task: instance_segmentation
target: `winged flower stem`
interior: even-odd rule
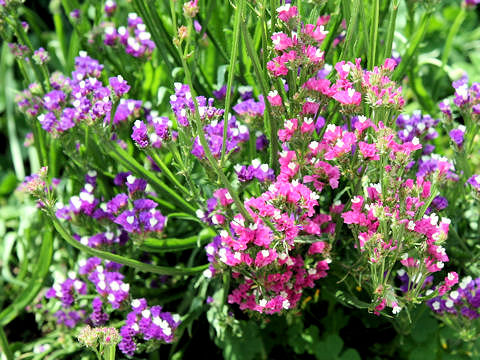
[[[190,89],[195,108],[194,117],[196,128],[200,143],[204,150],[207,161],[216,174],[221,183],[227,188],[235,204],[244,217],[250,221],[253,220],[251,216],[246,209],[232,185],[219,166],[217,162],[214,158],[208,145],[203,127],[202,121],[199,115],[198,106],[194,89],[192,85],[192,79],[189,67],[186,61],[186,57],[182,54],[182,50],[179,44],[175,44],[176,47],[181,59],[185,75],[185,79]],[[174,6],[174,1],[170,0],[174,28],[177,28],[175,11]],[[191,27],[191,22],[188,26]]]
[[[238,50],[240,42],[240,24],[245,5],[245,0],[239,0],[235,14],[234,24],[233,41],[228,71],[227,90],[225,101],[225,109],[224,116],[228,117],[224,121],[223,132],[223,136],[221,154],[220,167],[223,168],[224,163],[225,159],[226,145],[228,125],[228,118],[230,109],[231,101],[231,92],[235,70],[236,63]]]
[[[112,261],[134,268],[141,271],[154,273],[164,275],[190,275],[202,272],[209,266],[205,265],[194,267],[177,268],[153,265],[141,262],[137,260],[94,248],[84,245],[74,239],[70,233],[57,218],[52,208],[47,208],[46,212],[52,224],[60,235],[67,243],[81,251],[93,256]]]

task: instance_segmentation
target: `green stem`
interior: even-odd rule
[[[268,98],[265,102],[266,108],[264,112],[264,119],[265,127],[270,143],[270,148],[269,165],[277,174],[279,166],[277,159],[277,155],[280,148],[277,133],[277,126],[275,119],[271,119],[272,111]],[[257,78],[260,83],[261,90],[265,97],[268,95],[268,85],[263,75],[264,73],[261,68],[257,53],[254,49],[252,41],[247,29],[245,22],[241,22],[241,27],[243,38],[249,55],[252,59],[252,61]]]
[[[160,157],[156,152],[152,151],[147,151],[147,152],[152,158],[160,167],[164,173],[185,195],[190,196],[191,194],[189,190],[183,186],[175,176],[164,163]]]
[[[399,0],[394,0],[391,7],[388,22],[387,35],[385,44],[383,57],[382,62],[387,58],[391,56],[393,40],[395,31],[396,21],[398,10],[399,4]]]
[[[228,70],[227,93],[226,92],[224,117],[223,136],[221,154],[220,167],[223,168],[224,164],[225,157],[227,136],[228,124],[229,113],[230,109],[231,97],[231,92],[237,58],[238,51],[240,42],[240,24],[244,10],[245,4],[245,0],[239,0],[237,4],[237,8],[235,12],[234,27],[233,38],[233,42],[231,51],[230,62]]]
[[[81,251],[93,256],[123,264],[144,272],[148,272],[165,275],[192,275],[201,272],[207,268],[208,264],[190,268],[178,268],[159,266],[149,264],[141,262],[140,261],[115,254],[109,252],[88,247],[75,240],[66,228],[60,222],[56,217],[52,209],[47,209],[47,213],[54,227],[61,236],[67,243]]]
[[[354,37],[358,36],[357,30],[358,24],[358,18],[359,8],[361,5],[361,0],[353,0],[353,10],[354,16],[350,16],[350,21],[347,29],[347,33],[340,57],[342,59],[350,59],[353,48],[352,42]],[[344,56],[345,53],[345,58]]]
[[[368,68],[371,69],[376,65],[376,53],[378,37],[379,12],[379,0],[374,0],[373,18],[372,18],[370,26],[370,52],[368,58]]]
[[[185,199],[159,179],[153,174],[147,170],[123,149],[118,146],[116,143],[106,142],[106,146],[109,148],[107,152],[109,156],[118,161],[128,168],[141,176],[146,178],[151,184],[164,191],[173,199],[180,205],[190,212],[195,214],[195,208],[189,203]]]
[[[7,338],[3,329],[4,328],[0,326],[0,347],[7,360],[14,360],[14,356],[9,346]]]
[[[32,277],[28,284],[11,304],[0,313],[0,327],[6,325],[16,318],[20,313],[24,311],[25,307],[31,303],[42,287],[49,270],[53,252],[53,238],[51,230],[47,230],[44,234],[42,239],[42,243],[38,257],[38,261],[32,273]]]
[[[202,122],[200,116],[199,117],[198,105],[192,82],[190,71],[185,59],[182,55],[181,48],[177,45],[177,50],[181,58],[186,80],[191,92],[195,107],[194,118],[200,143],[204,150],[208,162],[218,177],[220,181],[227,189],[238,209],[246,219],[251,220],[252,218],[245,208],[237,193],[223,172],[223,171],[218,165],[212,154],[207,142]],[[170,0],[172,16],[174,23],[174,27],[177,27],[174,7],[174,1]]]
[[[453,24],[450,29],[448,34],[447,37],[443,51],[441,60],[442,62],[442,69],[444,69],[449,57],[454,39],[461,25],[465,19],[466,15],[466,8],[462,7],[455,19]]]

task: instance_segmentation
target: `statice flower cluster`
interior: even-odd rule
[[[402,142],[408,141],[412,141],[414,137],[426,141],[434,139],[438,137],[438,132],[434,129],[438,124],[440,120],[438,119],[433,119],[430,115],[426,114],[422,115],[421,111],[415,111],[412,115],[402,114],[397,117],[396,122],[397,127],[399,130],[397,134],[399,138]]]
[[[437,120],[415,113],[411,118],[404,116],[399,119],[404,131],[400,137],[401,142],[396,141],[396,131],[382,121],[389,121],[402,107],[404,102],[400,89],[389,77],[397,63],[388,58],[383,65],[370,71],[362,70],[359,58],[354,63],[342,61],[334,65],[337,80],[333,83],[325,77],[331,69],[323,69],[323,60],[317,50],[308,47],[320,45],[325,35],[318,19],[317,25],[301,25],[301,33],[293,32],[299,26],[296,7],[284,6],[279,9],[280,26],[288,28],[292,35],[276,32],[272,37],[274,50],[278,56],[269,62],[268,69],[279,85],[290,71],[306,71],[310,76],[304,84],[296,84],[294,93],[287,87],[271,91],[266,97],[273,109],[273,115],[284,123],[277,135],[282,149],[278,159],[280,171],[268,189],[259,196],[244,200],[246,212],[240,212],[226,189],[218,189],[213,200],[208,200],[206,210],[200,210],[197,215],[203,220],[220,228],[220,234],[205,248],[211,265],[204,273],[208,278],[229,269],[236,279],[237,286],[229,296],[229,302],[238,304],[241,309],[268,314],[276,313],[296,307],[305,289],[327,274],[337,226],[342,220],[351,229],[357,254],[368,264],[368,270],[362,272],[362,281],[368,280],[372,298],[371,310],[378,315],[390,307],[395,315],[425,294],[425,279],[440,271],[449,260],[443,245],[447,237],[450,220],[438,217],[433,211],[445,205],[436,192],[438,184],[446,178],[451,167],[450,162],[439,159],[426,177],[407,178],[404,171],[416,151],[422,148],[419,138],[434,138]],[[338,188],[342,179],[349,181],[357,192],[347,204],[330,200],[329,193]],[[345,123],[325,125],[327,106],[333,100],[339,104]],[[404,270],[411,281],[406,293],[397,292],[392,274],[399,268]],[[452,273],[435,287],[438,294],[452,287]],[[249,167],[235,166],[239,181],[250,180]],[[371,119],[362,115],[362,102],[375,110]],[[375,117],[375,112],[383,114],[383,118]],[[319,54],[318,58],[308,57],[314,53]]]
[[[428,305],[438,318],[447,324],[456,328],[462,340],[468,341],[476,338],[478,333],[479,325],[477,320],[480,316],[480,278],[472,279],[471,275],[463,278],[455,289],[451,289],[427,301]]]
[[[45,298],[60,302],[60,309],[53,314],[58,324],[62,324],[70,328],[75,327],[78,323],[82,322],[97,326],[105,324],[108,320],[109,316],[104,307],[104,301],[108,300],[112,307],[117,309],[119,304],[118,300],[124,301],[128,296],[128,285],[120,281],[124,276],[117,272],[121,265],[111,262],[106,262],[103,268],[101,259],[95,258],[91,258],[80,262],[78,273],[73,271],[68,273],[68,278],[64,280],[59,279],[49,288],[45,294]],[[88,285],[96,283],[92,280],[98,281],[98,276],[104,278],[103,283],[99,284],[103,288],[101,297],[96,297],[92,302],[92,311],[88,310],[86,303],[79,301],[83,296],[88,295]],[[86,270],[88,267],[92,272],[95,267],[95,277],[91,278]]]
[[[98,341],[105,341],[105,344],[118,344],[119,348],[124,354],[132,356],[136,348],[136,342],[142,338],[146,341],[161,341],[167,343],[173,342],[176,327],[181,323],[178,315],[162,311],[161,306],[153,306],[149,308],[145,299],[130,299],[130,284],[123,281],[125,276],[118,271],[122,268],[121,264],[93,257],[85,259],[81,259],[78,263],[76,272],[69,272],[67,280],[57,280],[44,296],[51,301],[60,302],[61,309],[53,314],[59,324],[72,328],[81,323],[96,327],[102,326],[107,323],[113,310],[132,306],[132,311],[126,316],[126,323],[120,330],[121,339],[115,329],[95,328],[86,327],[82,329],[79,335],[86,346],[98,345]],[[88,303],[80,299],[95,296],[91,302],[91,312]],[[118,335],[108,338],[101,334],[109,335],[112,331]]]
[[[210,277],[226,269],[231,269],[233,276],[239,284],[229,296],[228,301],[239,305],[240,309],[269,314],[279,313],[297,306],[305,288],[313,287],[316,280],[325,277],[329,268],[329,245],[325,242],[317,240],[309,235],[321,234],[320,224],[326,220],[320,215],[316,216],[314,208],[317,204],[318,195],[307,187],[297,181],[276,181],[259,197],[246,200],[245,205],[251,218],[247,219],[242,215],[237,213],[233,219],[206,248],[207,256],[212,265],[204,272],[205,276]],[[220,202],[226,213],[233,202],[225,188],[220,197]],[[305,234],[306,241],[298,241]]]
[[[103,23],[102,26],[104,29],[104,44],[108,46],[117,46],[123,48],[127,54],[137,58],[149,58],[156,47],[155,44],[151,39],[151,34],[146,30],[146,26],[140,17],[135,13],[128,13],[127,27],[123,26],[116,28],[114,24],[110,23]],[[107,12],[107,6],[105,9],[108,15],[112,12]]]
[[[26,114],[37,118],[44,130],[56,136],[65,132],[80,123],[88,125],[101,121],[111,123],[111,112],[114,101],[128,93],[130,87],[120,75],[109,79],[109,86],[102,83],[103,66],[96,60],[88,56],[86,52],[81,51],[79,56],[75,58],[75,69],[69,78],[55,72],[50,79],[52,90],[45,94],[39,93],[38,86],[33,84],[17,97],[18,107]],[[141,101],[121,98],[113,118],[113,124],[117,124],[128,119],[132,114],[138,114],[141,106]]]
[[[113,184],[128,191],[119,193],[107,201],[101,197],[95,197],[97,173],[90,170],[85,177],[85,184],[78,196],[71,197],[68,204],[57,203],[56,217],[76,223],[82,215],[93,219],[104,225],[105,230],[89,236],[74,236],[83,244],[91,247],[110,246],[114,244],[123,244],[131,237],[143,237],[161,233],[164,228],[166,219],[157,208],[159,204],[147,197],[146,189],[147,183],[144,179],[137,178],[129,172],[117,174]]]
[[[177,314],[172,314],[168,312],[163,312],[161,306],[148,306],[145,298],[131,300],[131,311],[127,316],[125,325],[119,330],[122,337],[119,348],[124,354],[132,357],[137,347],[137,342],[142,339],[145,341],[159,341],[165,343],[171,343],[174,339],[175,331],[180,323],[180,316]]]
[[[198,107],[198,115],[204,125],[203,130],[212,155],[216,158],[220,158],[223,143],[224,117],[224,110],[215,107],[213,98],[207,99],[202,96],[198,96],[196,100]],[[175,94],[170,97],[170,101],[171,107],[181,131],[185,131],[190,136],[192,135],[191,124],[191,119],[197,116],[193,99],[188,85],[177,83],[175,85]],[[240,150],[240,145],[249,140],[250,136],[248,127],[242,124],[233,116],[228,116],[226,147],[226,154]],[[205,159],[205,151],[200,143],[199,136],[193,137],[193,144],[191,153],[199,159]]]
[[[268,164],[262,164],[259,159],[253,159],[251,165],[248,166],[237,164],[234,167],[235,171],[240,182],[248,182],[253,179],[257,179],[260,183],[269,182],[273,182],[275,179],[275,175],[273,169],[269,168]]]
[[[140,120],[136,120],[133,125],[131,137],[139,148],[146,148],[150,146],[154,148],[160,148],[163,144],[176,139],[177,137],[177,132],[172,129],[172,122],[166,117],[159,117],[157,111],[150,111],[146,116],[146,122]]]
[[[466,73],[460,79],[453,82],[452,85],[455,90],[453,101],[453,104],[461,110],[462,115],[471,117],[477,119],[480,114],[480,83],[475,82],[469,87],[469,79]],[[451,120],[453,115],[450,101],[446,100],[439,104],[440,109],[447,118]]]

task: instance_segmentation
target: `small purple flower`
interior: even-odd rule
[[[76,20],[78,20],[80,17],[80,11],[79,9],[75,9],[71,11],[69,15],[71,19]]]
[[[444,114],[449,118],[453,117],[452,116],[452,111],[450,106],[448,102],[446,100],[439,103],[439,107],[440,111]]]
[[[130,89],[130,87],[127,82],[128,81],[125,81],[121,75],[117,75],[119,76],[109,78],[109,83],[117,97],[120,97],[127,93]]]
[[[132,195],[138,192],[144,192],[146,188],[147,184],[147,183],[144,179],[138,178],[133,177],[135,176],[129,175],[126,179],[125,183],[127,186],[128,191],[130,195]]]
[[[112,0],[107,0],[105,3],[104,10],[107,15],[107,16],[111,16],[115,11],[117,7],[117,4]]]
[[[480,192],[480,175],[474,175],[468,179],[467,182],[469,184],[478,192]]]
[[[140,231],[140,228],[138,219],[137,219],[135,211],[129,210],[127,210],[123,212],[113,221],[117,224],[121,225],[127,232],[131,233],[135,233]]]
[[[131,137],[140,148],[144,148],[148,146],[149,143],[148,138],[148,129],[144,122],[140,120],[136,120],[133,127],[133,131]]]
[[[119,193],[121,194],[117,194],[114,198],[107,202],[106,207],[106,211],[110,214],[115,215],[126,206],[127,206],[128,202],[128,196],[123,193]]]
[[[109,318],[108,314],[103,312],[102,309],[102,305],[103,305],[102,301],[100,297],[95,297],[92,301],[92,307],[93,311],[90,315],[90,322],[91,320],[93,326],[99,326],[103,325],[107,322]]]
[[[437,210],[440,211],[444,209],[448,206],[448,200],[444,197],[440,196],[436,196],[432,202],[432,206]]]
[[[256,135],[256,150],[258,151],[262,151],[266,149],[269,143],[268,139],[267,139],[266,135],[260,132],[257,132]]]
[[[466,130],[465,126],[461,125],[458,128],[454,129],[449,132],[449,135],[453,142],[460,148],[462,147],[464,140],[465,130]]]

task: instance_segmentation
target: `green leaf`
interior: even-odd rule
[[[51,262],[53,251],[53,237],[51,231],[45,231],[40,251],[38,255],[38,262],[32,274],[32,277],[27,286],[9,306],[0,313],[0,326],[4,326],[17,317],[20,312],[24,311],[24,308],[31,303],[42,287]]]
[[[143,251],[159,252],[180,251],[193,248],[199,246],[203,244],[208,240],[212,238],[216,234],[214,230],[209,228],[204,229],[197,235],[186,238],[170,238],[162,239],[148,238],[141,244],[140,249],[145,250]]]
[[[415,322],[415,325],[412,330],[412,339],[417,343],[423,343],[431,339],[431,335],[436,332],[438,328],[438,324],[436,320],[431,317],[428,312],[424,312],[420,318]]]
[[[241,330],[241,334],[238,336],[230,331],[228,331],[224,342],[224,349],[223,353],[226,360],[246,360],[263,358],[259,355],[264,352],[262,340],[257,326],[252,320],[248,322],[241,322],[240,326]]]
[[[0,182],[0,195],[7,195],[9,194],[16,188],[17,184],[17,179],[14,173],[10,172],[5,175],[2,178]]]
[[[357,351],[353,349],[349,348],[351,349],[348,349],[344,352],[342,354],[340,358],[342,360],[361,360],[361,358]]]
[[[331,334],[326,339],[318,343],[315,347],[315,351],[314,356],[319,360],[332,360],[337,359],[342,349],[343,345],[343,341],[337,334]]]

